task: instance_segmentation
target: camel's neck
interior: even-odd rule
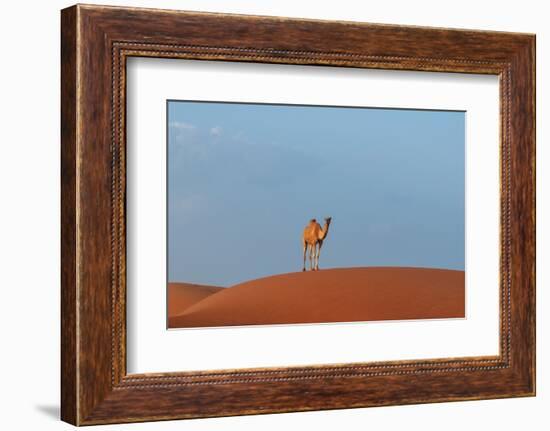
[[[330,223],[326,222],[325,223],[325,224],[321,231],[319,233],[319,238],[320,240],[324,240],[326,237],[328,233]]]

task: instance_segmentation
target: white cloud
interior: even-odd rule
[[[213,136],[220,136],[222,131],[221,127],[219,126],[215,126],[210,129],[210,134]]]
[[[197,127],[189,123],[174,121],[175,122],[170,122],[169,125],[172,129],[173,128],[181,130],[192,130],[196,128]]]

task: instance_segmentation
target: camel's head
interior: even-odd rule
[[[331,223],[332,217],[326,217],[325,220],[326,224],[329,225]]]

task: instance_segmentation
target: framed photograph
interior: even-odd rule
[[[83,425],[528,396],[535,396],[535,35],[525,34],[83,5],[76,5],[61,11],[62,87],[62,346],[61,416],[68,423]]]

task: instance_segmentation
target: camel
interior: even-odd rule
[[[322,245],[327,235],[332,217],[326,217],[323,229],[315,219],[311,220],[304,230],[302,237],[303,253],[303,271],[306,271],[306,254],[309,247],[310,270],[319,270],[319,256]]]

